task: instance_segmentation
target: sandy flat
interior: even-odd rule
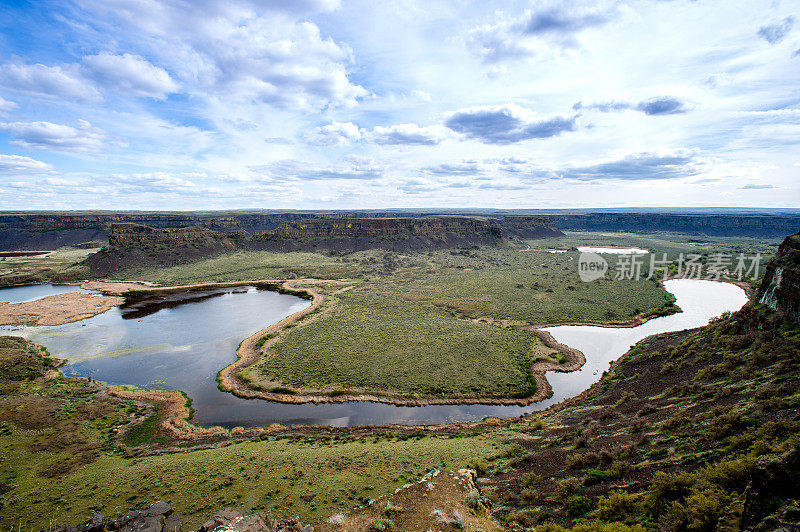
[[[113,296],[104,296],[75,292],[70,292],[46,297],[33,301],[13,304],[5,303],[0,303],[0,325],[59,325],[84,319],[94,316],[122,303],[124,298]]]

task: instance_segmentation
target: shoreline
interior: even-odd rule
[[[68,292],[44,297],[30,301],[15,303],[0,302],[0,326],[54,326],[72,323],[96,316],[124,303],[124,298],[113,295],[100,295],[78,292]]]
[[[541,325],[505,324],[533,332],[549,347],[555,349],[567,357],[566,362],[540,361],[532,363],[531,370],[537,386],[535,394],[527,398],[481,398],[477,397],[425,398],[365,394],[345,394],[333,396],[318,394],[280,394],[247,388],[238,376],[240,370],[254,362],[260,354],[256,344],[266,334],[276,334],[320,309],[329,299],[316,288],[294,286],[298,284],[313,284],[340,285],[346,290],[349,283],[337,280],[301,279],[281,280],[274,279],[243,282],[207,283],[177,286],[155,287],[136,282],[114,282],[98,281],[74,284],[91,285],[91,289],[110,294],[155,294],[197,289],[226,288],[240,286],[256,286],[311,299],[311,305],[257,332],[243,340],[236,351],[237,359],[217,373],[218,388],[243,398],[254,398],[286,403],[327,403],[361,401],[408,406],[474,404],[526,406],[552,397],[552,389],[545,375],[546,371],[572,372],[583,366],[586,360],[582,352],[558,342],[543,327],[559,325],[583,325],[612,328],[635,327],[659,316],[639,317],[624,324],[602,324],[587,322],[571,322]],[[438,432],[469,428],[502,426],[519,419],[535,419],[563,405],[585,397],[598,383],[578,395],[539,411],[508,418],[488,418],[476,421],[423,425],[364,425],[353,427],[333,427],[325,425],[285,425],[277,423],[260,427],[236,427],[229,429],[220,426],[204,427],[192,422],[188,398],[180,391],[156,390],[137,390],[122,386],[109,386],[95,383],[112,396],[145,402],[155,411],[160,404],[166,415],[159,426],[178,439],[193,441],[234,437],[256,437],[266,434],[355,433],[378,430]],[[753,291],[748,282],[714,281],[735,284],[749,294]]]

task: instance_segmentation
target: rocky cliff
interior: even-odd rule
[[[779,214],[719,214],[713,213],[701,214],[655,213],[616,213],[603,212],[599,213],[561,214],[550,215],[556,227],[562,230],[611,231],[632,232],[674,232],[718,236],[782,237],[797,230],[800,225],[800,215]]]
[[[402,251],[408,250],[496,244],[502,240],[502,232],[496,220],[465,217],[423,217],[417,218],[383,218],[379,219],[317,218],[299,221],[285,221],[272,230],[257,232],[253,236],[242,230],[218,231],[204,227],[158,228],[128,223],[114,223],[111,228],[108,248],[89,257],[86,261],[94,275],[104,275],[119,269],[155,265],[170,265],[187,262],[206,256],[235,249],[281,251],[324,251],[349,252],[374,248]]]
[[[193,227],[158,229],[143,225],[128,223],[113,224],[109,238],[109,245],[113,248],[120,248],[138,246],[182,246],[211,247],[225,249],[233,249],[235,246],[227,234],[200,227]]]
[[[259,234],[264,238],[296,239],[309,238],[354,237],[423,237],[436,238],[448,235],[469,236],[478,236],[492,238],[501,238],[501,230],[496,220],[462,217],[448,217],[361,219],[345,218],[316,219],[286,222],[280,225],[273,231]]]
[[[196,227],[223,232],[242,231],[250,234],[275,231],[283,225],[290,231],[305,223],[318,224],[320,219],[331,220],[381,220],[447,218],[467,219],[466,211],[456,209],[448,213],[424,211],[269,211],[253,213],[231,212],[153,213],[120,212],[116,213],[0,213],[0,251],[19,250],[48,250],[67,245],[76,245],[90,241],[106,243],[114,224],[131,223],[158,229]],[[482,220],[490,220],[502,230],[505,236],[532,238],[555,235],[560,230],[651,232],[667,231],[709,235],[779,237],[795,231],[800,224],[800,214],[705,214],[588,212],[584,213],[561,213],[545,215],[504,211],[481,211]]]
[[[224,233],[200,227],[158,229],[136,224],[122,223],[112,225],[109,237],[109,246],[87,258],[86,263],[94,275],[105,275],[115,270],[144,266],[177,264],[199,259],[203,257],[236,249],[238,238],[244,235],[240,232]]]
[[[505,237],[530,238],[538,238],[555,237],[564,235],[554,224],[550,216],[526,216],[520,215],[518,216],[507,216],[500,219],[499,224]]]
[[[778,253],[768,264],[757,298],[758,302],[781,312],[794,321],[800,323],[800,232],[786,238],[779,248]]]

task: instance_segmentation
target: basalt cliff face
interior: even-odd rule
[[[400,251],[500,244],[505,236],[504,220],[488,218],[445,216],[408,218],[319,218],[284,221],[271,230],[260,231],[252,234],[240,229],[226,231],[210,229],[206,227],[156,228],[138,224],[113,223],[109,235],[109,247],[87,259],[93,274],[104,275],[119,269],[138,266],[178,264],[228,250],[312,251],[350,252],[375,248]],[[525,217],[516,221],[509,234],[529,238],[561,235],[546,217]]]
[[[783,313],[789,318],[796,322],[800,323],[800,232],[786,238],[779,248],[778,253],[769,263],[757,297],[758,302]]]
[[[519,216],[507,216],[500,219],[499,222],[505,237],[529,238],[541,238],[562,236],[563,234],[554,224],[550,216],[525,216],[521,215]]]
[[[321,227],[319,220],[335,221],[340,220],[369,220],[368,229],[377,220],[448,218],[470,218],[463,213],[456,210],[447,214],[421,211],[347,211],[325,212],[302,211],[246,213],[235,212],[191,213],[51,213],[32,214],[20,213],[0,213],[0,251],[23,250],[49,250],[68,245],[78,245],[88,242],[106,244],[114,224],[131,223],[159,229],[197,227],[226,233],[240,231],[252,234],[276,231],[282,225],[289,232],[306,223]],[[472,219],[493,220],[506,237],[534,238],[557,235],[559,230],[615,231],[634,232],[677,232],[702,235],[733,236],[781,237],[796,230],[800,223],[800,214],[687,214],[665,213],[562,213],[545,215],[491,211]]]
[[[236,249],[236,237],[244,234],[240,232],[225,233],[200,227],[158,229],[136,224],[122,223],[113,225],[108,238],[109,246],[90,256],[85,261],[94,275],[105,275],[113,271],[134,267],[175,264],[189,262],[203,257]]]
[[[794,231],[800,226],[800,215],[790,214],[713,214],[641,213],[606,213],[551,214],[554,225],[562,230],[612,231],[629,232],[673,232],[713,236],[781,237]]]
[[[109,245],[113,248],[119,248],[135,246],[177,246],[186,245],[198,247],[214,247],[231,249],[235,247],[229,237],[224,233],[200,227],[157,229],[147,226],[127,223],[113,224],[109,239]]]
[[[413,236],[437,238],[448,234],[459,235],[476,235],[499,238],[501,234],[500,228],[495,220],[461,217],[431,217],[429,218],[411,218],[359,219],[346,218],[330,219],[317,219],[302,221],[286,222],[277,227],[274,231],[262,233],[264,238],[317,238],[342,237],[402,237]]]

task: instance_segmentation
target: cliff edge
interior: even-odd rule
[[[779,248],[778,253],[768,265],[757,298],[758,302],[784,314],[794,322],[800,323],[800,232],[786,238]]]

